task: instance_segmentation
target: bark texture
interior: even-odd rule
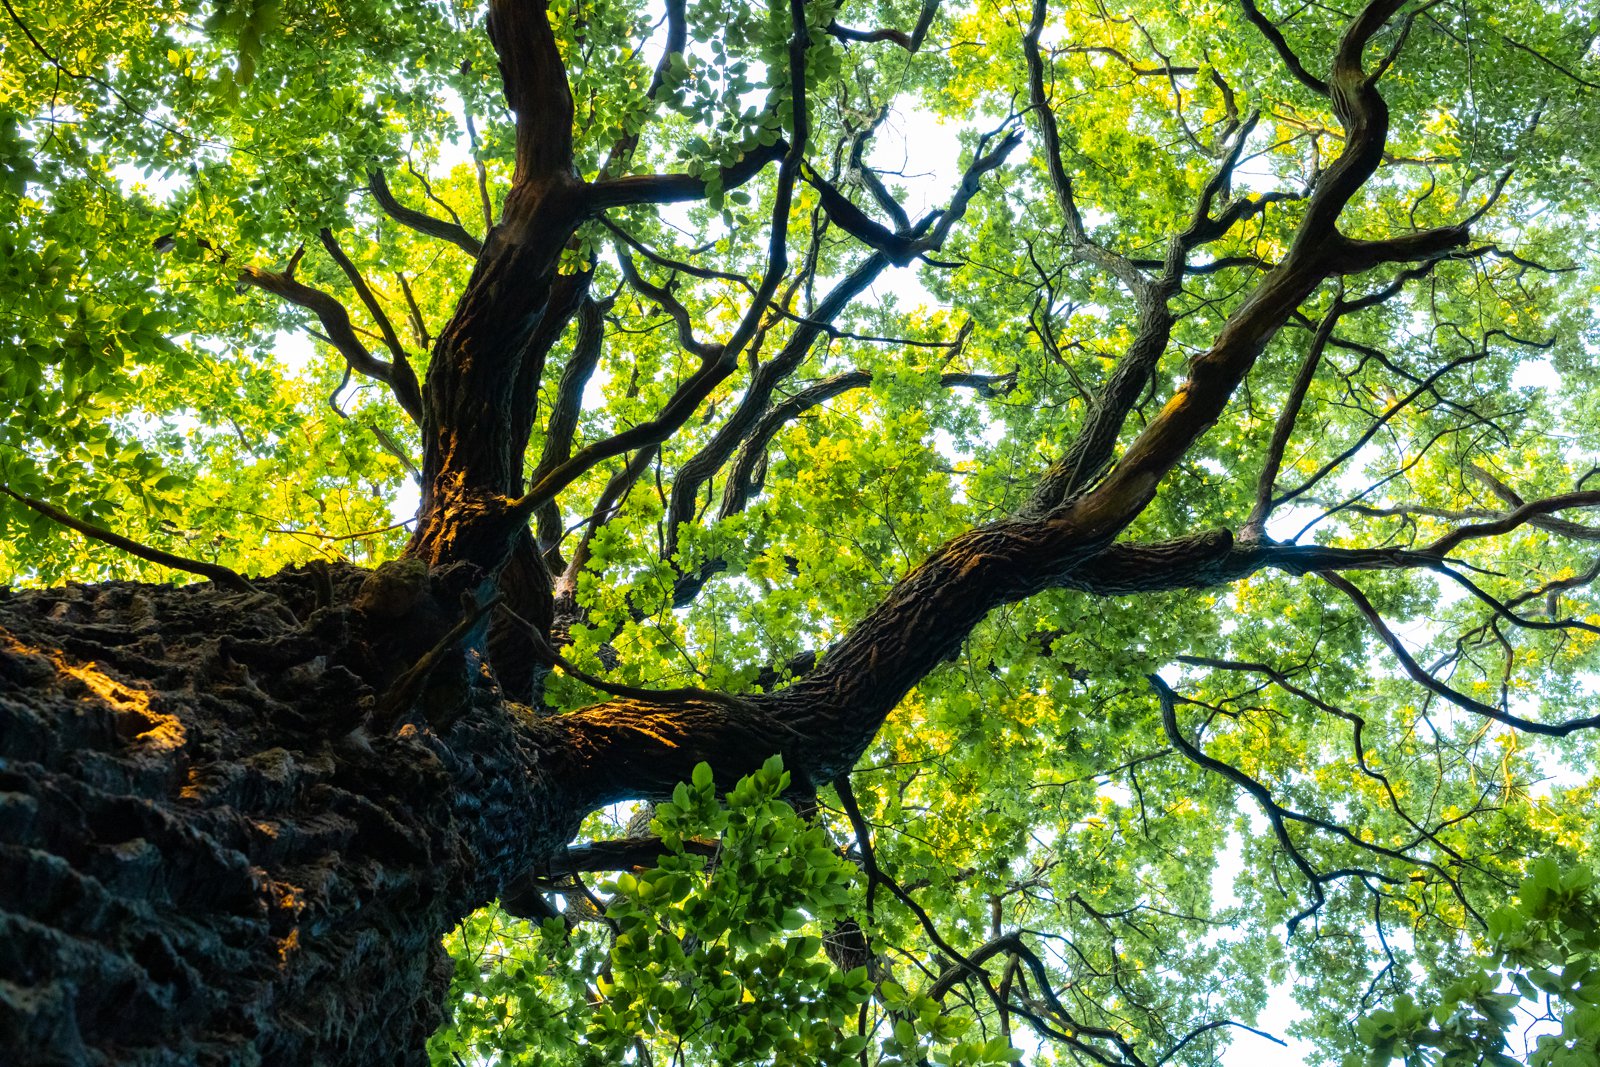
[[[235,594],[209,584],[180,587],[117,584],[8,595],[0,603],[0,868],[0,1046],[29,1064],[190,1063],[420,1063],[451,971],[440,937],[467,911],[498,894],[502,873],[566,843],[576,826],[567,812],[540,806],[554,796],[541,779],[543,730],[521,710],[503,703],[464,650],[442,657],[421,683],[432,724],[385,705],[390,687],[458,621],[461,575],[401,566],[370,576],[357,571],[289,573],[261,584],[261,595]]]

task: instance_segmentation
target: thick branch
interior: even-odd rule
[[[657,837],[635,837],[591,842],[569,848],[552,862],[551,873],[555,874],[603,871],[625,871],[656,866],[669,852]],[[717,846],[711,843],[689,839],[682,842],[682,851],[708,857],[715,854]]]
[[[911,33],[891,27],[868,30],[859,30],[841,25],[835,20],[825,28],[830,35],[847,42],[873,43],[885,41],[894,43],[909,53],[915,54],[920,50],[931,24],[941,5],[941,0],[923,0],[917,21]]]
[[[835,186],[813,170],[807,170],[806,179],[818,192],[821,202],[831,221],[868,246],[885,254],[895,266],[905,266],[931,246],[927,241],[893,231],[872,219],[857,207]]]
[[[516,165],[512,181],[514,186],[570,177],[572,173],[572,135],[574,108],[567,76],[547,14],[547,0],[491,0],[487,29],[499,58],[505,97],[516,118]]]
[[[642,204],[664,204],[703,199],[706,195],[706,179],[686,174],[654,174],[650,175],[632,175],[596,181],[589,186],[585,195],[585,201],[591,211]],[[753,178],[770,163],[783,159],[791,147],[780,139],[772,145],[759,147],[747,153],[736,163],[719,171],[723,190],[736,188]]]

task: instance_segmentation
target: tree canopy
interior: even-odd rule
[[[1348,6],[1241,0],[734,2],[728,0],[0,0],[0,578],[18,586],[204,579],[248,593],[318,574],[337,605],[350,564],[393,582],[474,569],[467,597],[382,685],[369,676],[362,731],[459,750],[477,714],[447,710],[439,662],[466,662],[546,758],[509,799],[451,770],[451,816],[505,802],[529,840],[472,837],[464,921],[433,1063],[1217,1063],[1230,1043],[1294,1037],[1309,1062],[1600,1065],[1598,525],[1584,515],[1600,499],[1600,11],[1577,0],[1375,0]],[[1260,1013],[1287,990],[1299,1005],[1287,1030]],[[135,676],[135,660],[59,647]],[[555,780],[566,800],[514,814]]]

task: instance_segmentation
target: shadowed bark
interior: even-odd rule
[[[503,704],[463,654],[433,672],[426,687],[435,722],[381,723],[385,686],[456,621],[459,571],[434,577],[415,567],[369,575],[343,568],[326,585],[304,570],[261,581],[259,594],[239,595],[205,584],[177,588],[119,583],[9,596],[0,601],[0,857],[0,1045],[32,1063],[419,1063],[451,971],[439,939],[463,913],[497,894],[504,869],[564,844],[577,825],[546,786],[543,752],[559,738]]]

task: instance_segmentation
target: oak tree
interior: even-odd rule
[[[20,1063],[997,1063],[1204,1064],[1287,1023],[1325,1061],[1596,1064],[1600,1011],[1594,824],[1597,506],[1600,13],[1576,0],[850,2],[698,0],[0,0],[0,567],[13,587],[0,594],[0,1050]],[[1293,1020],[1261,1015],[1292,992]]]

